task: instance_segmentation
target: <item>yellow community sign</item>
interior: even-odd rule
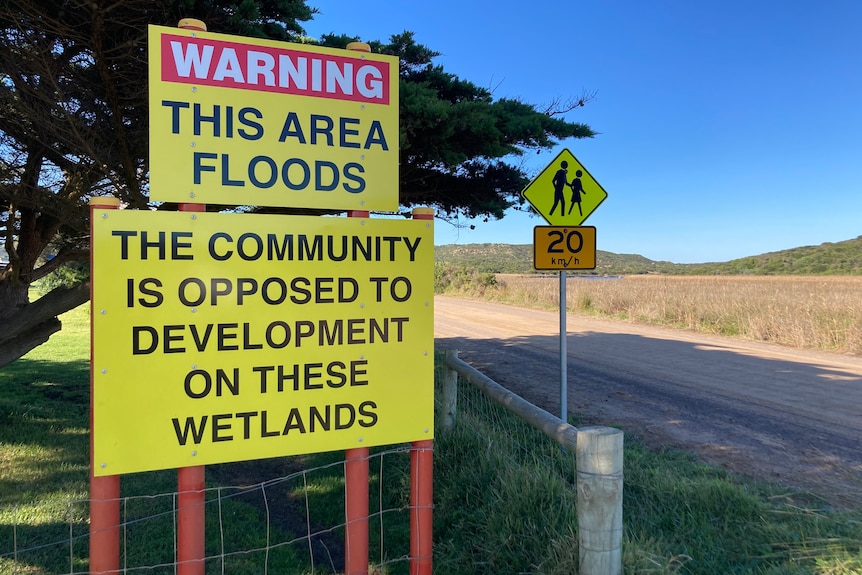
[[[522,195],[539,214],[552,226],[579,226],[607,197],[607,193],[586,169],[568,149],[564,149],[545,169],[524,188]]]
[[[433,438],[433,234],[432,221],[211,213],[98,210],[94,212],[93,261],[93,421],[95,474],[109,475],[414,441]]]
[[[353,210],[397,211],[398,205],[399,128],[398,123],[398,61],[396,57],[164,27],[149,26],[150,198],[157,201]]]

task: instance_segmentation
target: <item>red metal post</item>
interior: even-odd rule
[[[369,561],[369,448],[354,448],[346,451],[345,470],[345,513],[346,523],[345,546],[345,575],[368,575]]]
[[[91,342],[90,351],[90,545],[90,574],[118,573],[120,564],[120,475],[95,477],[94,472],[95,466],[99,464],[94,458],[94,374],[95,370],[93,350],[93,318],[98,314],[93,308],[93,296],[95,283],[99,278],[91,274],[90,291]],[[90,269],[94,271],[93,260],[93,213],[95,209],[119,209],[120,201],[113,197],[95,197],[90,200],[91,223],[90,232],[91,242]]]
[[[345,545],[345,575],[368,574],[368,556],[369,472],[369,448],[354,448],[346,451],[345,472],[345,506],[346,522]],[[370,52],[370,45],[360,42],[350,42],[346,48],[351,51]],[[369,217],[371,212],[364,210],[351,210],[346,214],[350,217]]]
[[[424,440],[411,443],[411,477],[410,510],[411,539],[410,548],[410,575],[431,575],[432,571],[433,511],[433,440]]]
[[[205,568],[205,466],[193,466],[178,469],[177,547],[177,575],[204,575]]]
[[[369,556],[369,535],[368,531],[369,503],[369,448],[354,448],[346,450],[345,459],[345,516],[346,522],[345,545],[345,575],[364,575],[368,574]],[[369,217],[371,212],[363,210],[351,210],[346,214],[350,217]]]
[[[411,470],[410,516],[411,533],[409,575],[432,575],[433,514],[433,440],[422,440],[411,443]],[[412,218],[418,220],[433,220],[435,211],[431,208],[413,208]]]
[[[177,535],[177,575],[204,575],[205,568],[205,466],[191,466],[178,469]],[[205,31],[207,27],[203,21],[189,18],[184,18],[178,24],[178,28]],[[206,212],[206,205],[197,203],[180,203],[177,209],[182,212]]]
[[[191,466],[178,469],[177,541],[177,575],[204,575],[205,569],[205,466]],[[184,203],[179,205],[178,210],[184,212],[205,212],[206,208],[205,204]]]

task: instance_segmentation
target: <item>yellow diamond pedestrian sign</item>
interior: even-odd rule
[[[607,197],[607,193],[567,148],[563,149],[561,153],[538,175],[522,190],[522,195],[539,214],[552,226],[579,226]]]

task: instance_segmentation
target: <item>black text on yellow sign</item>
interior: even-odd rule
[[[398,207],[398,59],[392,56],[154,26],[149,27],[150,198],[157,201],[279,206],[329,209],[396,211]]]
[[[99,476],[417,441],[433,438],[433,229],[431,221],[238,214],[105,210],[94,214],[93,273],[94,472]]]
[[[538,270],[565,270],[596,269],[596,228],[592,226],[535,226],[534,231],[534,268]]]

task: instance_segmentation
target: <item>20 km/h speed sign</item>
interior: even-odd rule
[[[542,270],[596,269],[596,228],[592,226],[535,226],[534,231],[534,269]]]

